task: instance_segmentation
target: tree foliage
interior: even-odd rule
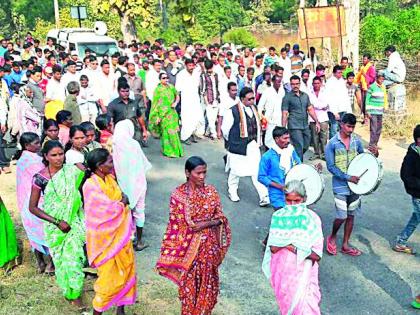
[[[257,40],[254,35],[250,32],[242,28],[237,28],[239,29],[232,29],[227,32],[223,35],[223,41],[226,42],[233,43],[237,45],[242,45],[248,47],[253,48],[257,46]]]
[[[416,6],[412,8],[395,11],[395,13],[389,16],[383,15],[369,15],[362,20],[360,34],[360,48],[363,53],[367,52],[378,58],[382,56],[385,48],[389,45],[395,45],[399,51],[407,55],[417,55],[420,47],[420,6]]]

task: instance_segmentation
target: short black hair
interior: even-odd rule
[[[56,115],[56,120],[58,124],[61,124],[65,121],[69,119],[72,115],[72,113],[70,111],[66,110],[60,110]]]
[[[385,52],[390,52],[392,53],[396,51],[396,50],[395,46],[391,45],[390,45],[385,48]]]
[[[302,77],[304,75],[302,74],[306,74],[305,73],[309,75],[310,73],[309,69],[305,69],[307,68],[303,69],[301,72]]]
[[[245,98],[247,94],[252,93],[254,93],[252,89],[248,87],[244,87],[240,92],[239,96],[241,100]]]
[[[341,121],[343,124],[356,125],[357,119],[355,115],[351,113],[345,113],[341,119]]]
[[[110,115],[106,114],[101,114],[96,117],[95,122],[96,125],[99,130],[106,130],[108,126],[111,122],[112,118]]]
[[[420,139],[420,124],[419,124],[414,128],[413,133],[414,142],[415,140],[416,142],[419,137]]]
[[[289,134],[289,130],[285,127],[276,126],[273,130],[272,134],[273,138],[275,138],[283,136],[285,134]]]
[[[130,88],[129,84],[125,81],[125,83],[123,80],[122,82],[118,82],[117,90],[119,91],[123,89],[130,89]]]
[[[355,73],[353,72],[349,72],[346,77],[347,78],[351,77],[355,77]]]
[[[335,73],[340,70],[342,70],[342,69],[341,65],[335,65],[333,68],[333,73]]]
[[[299,76],[295,75],[294,75],[290,77],[290,82],[293,80],[299,80],[300,83],[301,79]]]
[[[229,82],[227,86],[228,92],[232,86],[236,86],[238,85],[234,82]]]

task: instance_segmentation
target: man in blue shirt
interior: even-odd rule
[[[364,151],[361,140],[353,134],[356,123],[356,116],[350,113],[346,113],[341,120],[341,126],[340,130],[328,143],[325,150],[326,163],[329,171],[333,176],[332,181],[336,213],[336,218],[334,221],[331,235],[327,237],[327,252],[332,255],[337,255],[336,237],[341,225],[345,222],[343,242],[341,252],[353,256],[357,256],[361,255],[361,251],[356,248],[349,247],[349,241],[353,228],[355,214],[359,214],[361,209],[361,200],[359,195],[353,193],[348,186],[348,181],[356,184],[360,181],[360,177],[347,174],[348,167],[353,158]],[[378,152],[376,147],[369,147],[370,151],[377,156]]]
[[[258,181],[268,188],[270,202],[275,211],[285,206],[285,202],[284,188],[285,182],[285,178],[288,171],[294,166],[301,163],[300,159],[294,148],[290,143],[290,137],[288,129],[284,127],[275,127],[273,131],[273,138],[276,144],[262,156],[259,166]]]

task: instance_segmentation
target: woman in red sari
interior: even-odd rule
[[[216,303],[219,292],[219,277],[218,268],[224,258],[230,244],[231,234],[228,221],[222,210],[220,198],[214,186],[204,184],[208,165],[199,157],[191,157],[186,161],[185,170],[187,182],[176,188],[170,199],[170,214],[168,226],[162,242],[161,254],[157,264],[157,269],[160,274],[176,283],[179,288],[179,296],[182,306],[181,315],[210,315]]]

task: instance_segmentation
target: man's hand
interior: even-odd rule
[[[271,182],[271,186],[281,190],[283,191],[285,187],[285,186],[275,182]]]
[[[0,125],[0,127],[1,133],[5,134],[7,130],[6,125]]]
[[[317,120],[316,125],[316,131],[318,134],[321,130],[321,127],[319,122]]]
[[[360,177],[356,176],[351,176],[349,180],[348,181],[355,184],[359,184],[358,183],[360,179]]]
[[[177,104],[176,102],[172,103],[171,106],[172,108],[176,108]]]
[[[368,151],[372,153],[375,157],[378,157],[379,156],[379,152],[378,147],[374,145],[370,145],[368,148]]]
[[[144,129],[142,133],[143,137],[143,141],[147,141],[148,137],[148,133],[147,128],[145,131]]]
[[[323,169],[323,167],[321,163],[317,163],[319,164],[314,165],[316,169],[319,173],[321,173]]]

